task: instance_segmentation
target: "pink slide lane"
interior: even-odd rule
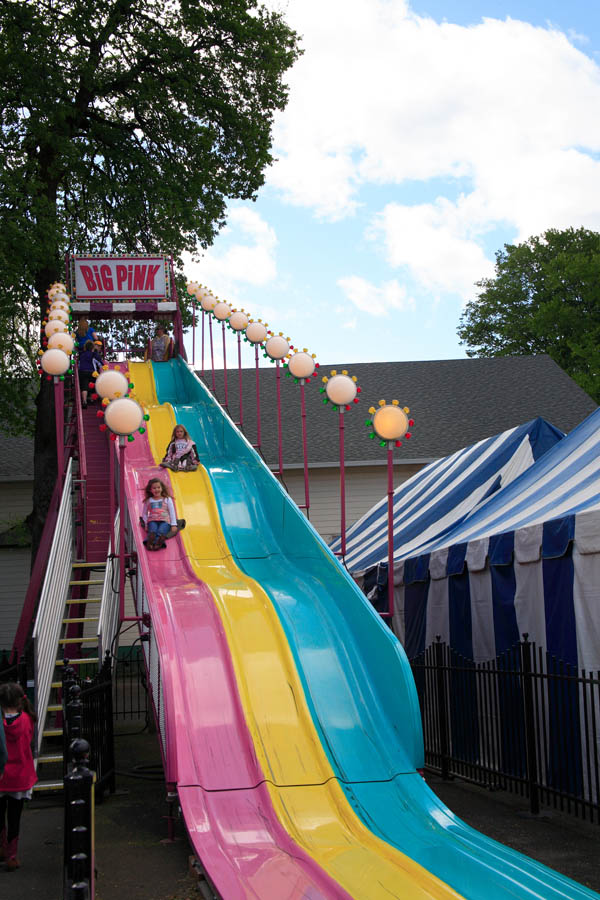
[[[219,614],[207,585],[194,577],[179,537],[168,540],[166,550],[147,554],[142,543],[145,535],[138,523],[145,483],[153,476],[169,481],[168,472],[155,466],[146,436],[137,436],[125,449],[125,487],[138,550],[138,561],[145,583],[159,655],[164,707],[165,761],[167,783],[175,783],[191,841],[218,893],[225,898],[272,898],[276,900],[342,898],[349,900],[349,895],[293,840],[276,817],[254,750],[237,691],[234,670]]]

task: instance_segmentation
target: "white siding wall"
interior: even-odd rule
[[[309,469],[310,521],[326,542],[340,534],[340,486],[339,467]],[[349,467],[345,470],[346,492],[346,527],[348,528],[387,494],[387,466],[371,466]],[[290,494],[298,505],[305,505],[303,470],[284,470],[284,478]],[[414,475],[422,465],[394,465],[394,483],[395,487]]]
[[[3,575],[0,581],[0,650],[10,650],[15,634],[29,580],[30,560],[30,548],[21,548],[9,547],[0,549],[0,567]]]

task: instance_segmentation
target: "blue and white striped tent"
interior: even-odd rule
[[[427,466],[396,489],[394,495],[394,559],[398,561],[414,554],[423,543],[441,537],[462,521],[487,498],[509,484],[563,437],[563,433],[540,417],[523,425],[486,439]],[[387,498],[384,498],[347,531],[345,565],[354,576],[359,576],[376,564],[387,561]],[[340,552],[341,542],[339,538],[331,544],[334,552]]]
[[[394,565],[395,599],[394,629],[412,658],[440,635],[457,651],[478,661],[495,657],[528,633],[529,639],[566,662],[589,671],[600,669],[600,408],[514,480],[483,501],[449,530],[421,542],[418,551]]]

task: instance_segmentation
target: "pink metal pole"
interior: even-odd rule
[[[115,550],[114,543],[114,523],[116,512],[115,494],[114,457],[112,442],[109,441],[110,446],[109,459],[109,494],[110,526],[111,548],[113,554]]]
[[[309,519],[310,500],[309,497],[309,484],[308,473],[307,450],[306,417],[305,390],[305,381],[301,378],[300,383],[301,409],[302,433],[303,456],[304,472],[305,502],[306,515]]]
[[[261,445],[261,425],[260,402],[260,391],[259,368],[259,354],[258,343],[255,346],[255,357],[256,379],[256,395],[257,417],[257,442],[256,446],[260,451]]]
[[[216,395],[215,379],[214,356],[213,340],[212,327],[212,316],[209,316],[209,325],[210,347],[211,357],[212,379],[212,392]]]
[[[58,481],[62,484],[64,472],[64,383],[58,376],[54,376],[54,392],[55,412],[56,434],[57,463]]]
[[[195,367],[195,349],[196,327],[196,307],[195,296],[192,301],[193,312],[192,333],[192,366]]]
[[[225,320],[222,323],[222,333],[223,355],[224,377],[225,408],[228,410],[228,380],[227,375],[226,352],[226,337],[225,330],[226,332]]]
[[[345,498],[345,469],[344,446],[344,429],[345,425],[344,418],[344,410],[341,406],[339,409],[339,445],[340,467],[340,509],[341,521],[340,525],[341,533],[341,541],[340,554],[344,559],[346,551],[346,521]]]
[[[203,310],[202,317],[202,326],[201,341],[202,345],[201,354],[201,374],[204,378],[204,369],[205,369],[204,365],[205,331],[205,319],[206,315]]]
[[[279,468],[278,473],[281,477],[283,473],[282,436],[282,427],[281,404],[281,389],[280,380],[281,376],[280,369],[280,364],[279,360],[276,360],[276,375],[277,397],[277,411],[278,433],[278,462]]]
[[[388,498],[388,611],[381,613],[381,616],[392,619],[394,611],[394,577],[393,568],[394,546],[393,505],[394,496],[393,473],[393,445],[388,441],[387,460],[388,488],[387,496]]]
[[[119,519],[119,600],[120,620],[124,620],[125,592],[125,518],[126,514],[125,507],[125,479],[124,474],[125,452],[125,436],[119,436],[119,510],[120,514]]]
[[[239,400],[239,419],[238,426],[243,430],[243,401],[242,378],[241,346],[241,333],[237,332],[238,356],[238,378]]]

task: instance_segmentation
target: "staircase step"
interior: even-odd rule
[[[55,712],[62,711],[62,704],[50,704],[52,705],[48,705],[47,710],[49,712]]]
[[[88,657],[90,658],[72,659],[68,659],[68,665],[75,665],[96,664],[100,661],[98,657]],[[64,666],[64,660],[56,660],[55,665],[60,667]]]
[[[84,637],[66,638],[62,638],[58,640],[59,645],[77,644],[86,643],[97,643],[97,639],[96,635],[91,637]]]
[[[80,586],[101,585],[105,584],[103,579],[92,579],[90,580],[73,580],[69,582],[69,586]]]
[[[58,791],[63,790],[64,785],[62,781],[38,781],[33,787],[33,792]]]
[[[80,604],[93,603],[97,603],[101,602],[102,598],[101,596],[93,597],[81,598],[73,598],[66,601],[67,606],[71,605]]]
[[[51,682],[51,688],[54,689],[59,689],[63,686],[61,681],[57,681],[55,682]]]
[[[83,568],[98,568],[106,566],[106,562],[77,562],[72,564],[72,569]]]
[[[59,763],[63,761],[63,754],[45,754],[37,757],[37,761],[38,765],[43,764],[52,764]]]
[[[99,622],[99,616],[93,617],[94,616],[90,617],[65,618],[62,620],[62,624],[75,624],[91,622]]]
[[[57,737],[62,736],[63,732],[63,728],[57,728],[53,729],[44,729],[42,733],[43,737]]]

